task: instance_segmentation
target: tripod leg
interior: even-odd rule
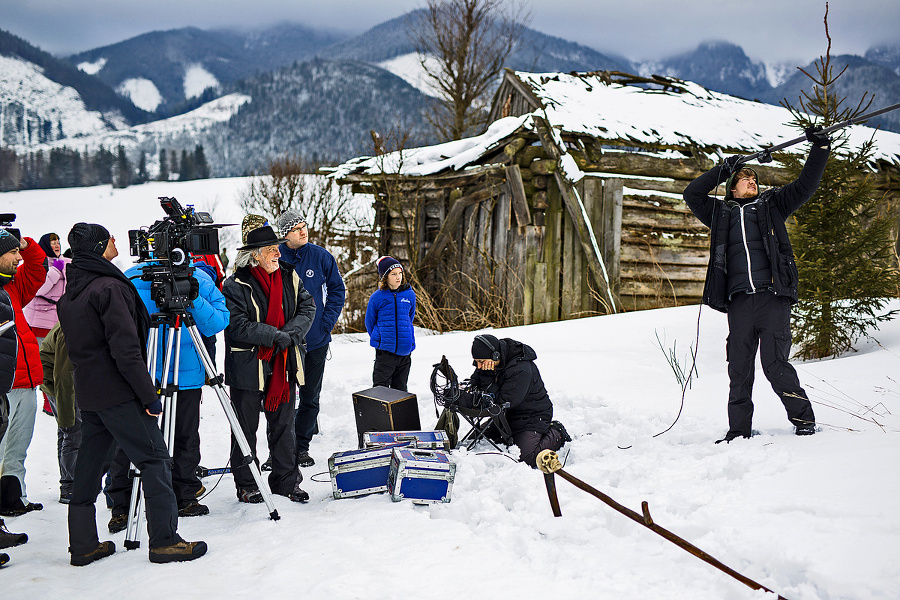
[[[252,452],[229,399],[221,381],[217,381],[213,387],[228,420],[233,434],[238,443],[245,460],[270,512],[270,519],[275,520],[280,519],[268,487],[264,482],[259,468],[252,459]],[[199,332],[194,324],[189,324],[188,329],[195,347],[202,360],[207,373],[211,379],[218,377],[211,359],[208,354]],[[232,464],[232,468],[237,466]]]
[[[141,483],[140,474],[134,466],[130,464],[130,472],[132,473],[133,481],[129,509],[126,534],[124,545],[126,549],[135,549],[139,548],[140,544],[139,538],[141,525],[142,505]]]

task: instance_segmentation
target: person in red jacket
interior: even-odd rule
[[[42,382],[43,376],[38,343],[23,314],[22,307],[30,302],[47,277],[44,265],[45,253],[33,239],[24,236],[21,240],[7,230],[0,240],[0,287],[7,296],[15,316],[17,344],[17,355],[13,385],[7,396],[9,403],[9,422],[7,432],[0,446],[0,516],[16,516],[44,508],[39,504],[27,501],[24,479],[25,471],[24,462],[33,434],[37,402],[36,389]]]

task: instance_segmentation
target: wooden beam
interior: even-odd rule
[[[523,181],[521,175],[519,165],[513,165],[505,169],[506,179],[510,188],[513,202],[512,205],[518,226],[523,227],[531,223],[531,217],[528,206]]]
[[[491,198],[498,194],[494,187],[490,186],[476,191],[471,194],[456,199],[443,222],[434,241],[425,254],[418,268],[420,272],[429,268],[439,260],[440,255],[452,239],[466,208],[472,205]]]
[[[584,206],[571,181],[561,174],[560,169],[556,169],[553,174],[560,190],[563,202],[576,228],[578,236],[587,258],[588,265],[595,278],[601,292],[609,302],[609,308],[613,313],[617,312],[616,303],[609,285],[606,268],[591,225],[586,215]],[[546,119],[535,116],[533,120],[538,134],[549,158],[558,162],[565,152],[556,144]]]

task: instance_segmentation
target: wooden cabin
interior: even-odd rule
[[[442,316],[448,328],[529,324],[614,312],[699,303],[708,259],[708,230],[688,211],[681,194],[689,182],[730,154],[748,154],[802,135],[787,125],[792,119],[787,109],[715,93],[690,82],[656,76],[648,78],[613,72],[532,74],[507,70],[493,101],[488,129],[480,136],[422,148],[401,149],[374,157],[356,158],[338,167],[331,175],[358,193],[373,194],[380,231],[379,252],[397,257],[417,276],[420,288],[428,292],[426,309]],[[880,189],[888,196],[900,194],[900,135],[856,126],[848,127],[851,144],[875,134],[877,149],[873,169],[878,173]],[[788,183],[787,173],[776,163],[757,166],[763,187]],[[797,144],[791,149],[805,154],[809,145]],[[366,282],[371,290],[374,274]]]

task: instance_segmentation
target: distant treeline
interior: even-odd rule
[[[74,150],[66,148],[55,148],[46,153],[40,151],[19,156],[12,149],[0,148],[0,191],[54,188],[81,187],[108,184],[121,188],[144,183],[150,180],[146,155],[142,152],[136,166],[127,156],[123,147],[119,146],[115,152],[102,147],[95,152]],[[210,170],[202,145],[197,145],[193,152],[161,149],[157,158],[158,170],[153,179],[157,181],[207,179],[210,175]]]

